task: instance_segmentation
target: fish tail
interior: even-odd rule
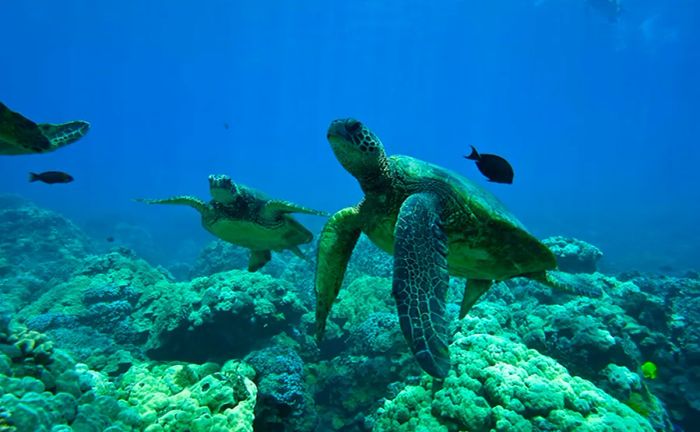
[[[39,175],[35,174],[37,173],[30,172],[29,175],[29,182],[34,182],[38,180],[39,180]]]
[[[470,146],[472,150],[470,155],[468,156],[463,156],[466,158],[472,160],[479,160],[480,158],[480,156],[474,146]]]

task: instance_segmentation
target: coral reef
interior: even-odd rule
[[[303,360],[293,349],[281,346],[271,346],[247,355],[246,360],[255,370],[257,374],[255,380],[258,387],[259,394],[255,426],[256,430],[265,430],[311,432],[316,430],[317,417],[313,400],[306,387]]]
[[[77,363],[66,353],[53,347],[53,343],[43,334],[29,330],[13,322],[5,322],[0,329],[0,404],[4,408],[3,421],[9,430],[26,431],[48,431],[57,425],[71,425],[72,430],[106,430],[110,425],[119,428],[114,430],[132,430],[131,425],[127,423],[122,423],[118,416],[120,410],[104,410],[105,406],[116,406],[116,399],[104,393],[106,382],[99,373],[88,369],[85,365]]]
[[[62,424],[74,431],[202,431],[252,431],[257,390],[251,379],[254,373],[251,367],[239,362],[230,361],[221,368],[215,364],[194,365],[190,364],[166,365],[143,363],[132,367],[113,383],[104,375],[76,362],[65,352],[54,349],[53,344],[45,335],[16,324],[5,322],[0,329],[0,403],[1,409],[0,430],[33,431],[53,431]]]
[[[53,284],[66,280],[74,270],[82,265],[82,261],[92,250],[91,242],[85,234],[69,220],[54,212],[41,208],[22,198],[10,195],[0,195],[0,293],[5,301],[18,308],[31,302]]]
[[[513,431],[555,430],[560,431],[592,431],[613,430],[650,431],[654,430],[642,416],[585,380],[572,376],[554,360],[527,348],[523,345],[498,336],[458,332],[451,346],[453,369],[440,389],[431,388],[431,380],[425,377],[419,386],[409,386],[378,410],[373,431],[455,431],[459,430],[482,431],[490,430]]]
[[[544,244],[549,247],[556,257],[559,269],[566,272],[575,273],[594,273],[597,269],[597,264],[603,254],[598,248],[582,240],[568,237],[554,236],[543,240]]]
[[[257,390],[251,379],[251,368],[243,364],[234,361],[226,363],[220,370],[218,365],[211,363],[200,365],[183,364],[150,366],[146,364],[136,365],[123,375],[115,392],[121,403],[134,411],[133,417],[140,418],[141,429],[148,432],[162,432],[166,431],[185,432],[231,431],[252,432]]]
[[[3,298],[0,313],[0,428],[24,430],[124,430],[280,430],[357,432],[371,430],[605,430],[607,424],[618,430],[700,429],[700,330],[693,324],[700,319],[700,278],[693,274],[681,278],[629,273],[616,278],[595,272],[596,249],[580,241],[555,237],[550,244],[561,256],[575,257],[562,267],[580,274],[556,273],[557,278],[575,289],[571,292],[554,291],[530,280],[518,279],[495,284],[462,321],[456,319],[465,281],[451,279],[447,307],[452,334],[452,371],[442,387],[434,384],[417,366],[400,331],[391,290],[392,258],[363,237],[359,241],[321,343],[314,340],[314,264],[280,253],[258,273],[227,269],[247,266],[247,251],[217,241],[206,247],[194,267],[195,280],[177,282],[167,270],[153,267],[126,248],[90,256],[90,242],[68,221],[21,200],[4,197],[6,210],[0,211],[0,228],[34,238],[35,246],[19,248],[10,242],[0,243],[0,282]],[[659,366],[657,379],[644,379],[639,366],[649,360]],[[47,239],[70,247],[41,254]],[[20,211],[25,220],[7,220],[12,211]],[[28,328],[10,324],[10,316],[22,320]],[[43,223],[58,227],[56,232],[35,227]]]

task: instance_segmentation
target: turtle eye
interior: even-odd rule
[[[349,133],[353,134],[359,130],[361,126],[360,122],[355,120],[351,120],[346,123],[346,129]]]

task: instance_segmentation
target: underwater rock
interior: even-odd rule
[[[351,280],[362,275],[369,276],[389,278],[393,278],[393,257],[380,249],[365,235],[361,234],[355,247],[347,268],[347,279]]]
[[[70,356],[61,350],[53,349],[53,342],[44,335],[27,329],[21,325],[13,322],[0,329],[0,406],[3,412],[0,422],[0,430],[33,431],[58,430],[59,425],[69,425],[73,428],[64,430],[104,430],[111,425],[124,426],[117,418],[117,412],[106,412],[92,407],[107,403],[116,406],[117,402],[113,397],[102,394],[109,386],[99,373],[90,370],[84,365],[76,363]]]
[[[377,411],[373,430],[394,432],[423,430],[440,431],[467,430],[476,432],[494,430],[514,430],[599,431],[604,424],[607,430],[653,431],[651,425],[641,416],[588,381],[569,375],[566,369],[550,358],[528,349],[524,345],[493,335],[457,333],[451,347],[453,367],[441,388],[431,389],[431,380],[425,376],[420,385],[407,387]]]
[[[651,393],[643,381],[642,377],[623,366],[619,366],[614,364],[609,364],[602,372],[605,379],[601,381],[600,387],[609,394],[627,405],[648,420],[654,429],[658,431],[669,431],[673,430],[673,426],[668,415],[661,402],[656,396]]]
[[[233,270],[245,270],[248,266],[250,252],[249,249],[220,240],[216,240],[209,243],[200,253],[189,273],[189,279],[205,276],[210,276],[222,272]],[[289,262],[296,261],[301,261],[288,251],[272,254],[272,259],[263,267],[259,271],[277,278],[280,278]]]
[[[543,240],[543,242],[554,254],[557,260],[558,268],[563,271],[571,273],[593,273],[597,271],[597,264],[603,254],[598,248],[584,241],[570,237],[554,236]]]
[[[59,214],[36,206],[30,201],[12,195],[0,195],[0,294],[5,302],[13,303],[19,309],[33,300],[54,284],[66,280],[79,267],[86,256],[93,251],[93,247],[87,236],[74,224]]]
[[[239,364],[226,366],[219,372],[219,366],[209,363],[200,366],[188,364],[166,365],[142,363],[133,367],[123,375],[115,394],[124,405],[135,411],[135,418],[139,419],[139,429],[147,431],[164,431],[184,432],[231,431],[252,432],[257,392],[257,388],[249,377],[241,373],[246,369]]]
[[[314,402],[306,387],[303,361],[295,351],[286,347],[272,346],[249,354],[245,359],[257,372],[255,380],[258,387],[258,403],[256,407],[254,425],[256,430],[268,430],[296,432],[311,432],[316,430],[317,418]]]
[[[305,310],[293,287],[287,282],[264,274],[235,270],[206,277],[198,278],[189,283],[176,283],[157,290],[152,289],[141,297],[141,307],[137,307],[132,317],[137,325],[150,333],[145,346],[148,354],[152,359],[193,361],[205,361],[241,357],[255,349],[264,346],[271,337],[281,332],[291,329],[298,324]]]
[[[143,293],[171,286],[167,276],[152,267],[147,263],[125,252],[113,252],[108,254],[88,257],[69,280],[51,287],[34,302],[21,310],[18,314],[30,327],[47,333],[82,362],[90,362],[90,357],[112,355],[120,349],[128,348],[139,357],[140,347],[148,338],[148,329],[137,325],[132,316]]]

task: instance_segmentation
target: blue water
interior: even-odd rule
[[[692,1],[629,0],[618,22],[612,23],[582,0],[496,1],[232,1],[184,2],[6,1],[1,2],[0,101],[37,122],[58,122],[84,118],[93,124],[84,140],[48,155],[0,157],[0,193],[17,193],[68,216],[97,236],[111,236],[120,222],[147,229],[152,241],[151,259],[162,262],[191,257],[209,238],[192,209],[151,207],[131,201],[135,198],[190,194],[208,197],[207,174],[223,173],[274,196],[332,212],[360,200],[360,187],[335,159],[324,137],[330,120],[353,115],[378,133],[389,153],[411,155],[449,168],[474,179],[497,195],[537,236],[570,235],[592,242],[606,253],[604,265],[611,269],[638,268],[652,270],[667,264],[679,270],[698,266],[699,227],[700,101],[700,6]],[[483,152],[503,155],[516,167],[513,186],[487,183],[472,163],[462,158],[471,143]],[[27,182],[28,171],[65,170],[77,178],[73,184],[51,186]],[[314,230],[322,226],[321,218],[302,218]]]

